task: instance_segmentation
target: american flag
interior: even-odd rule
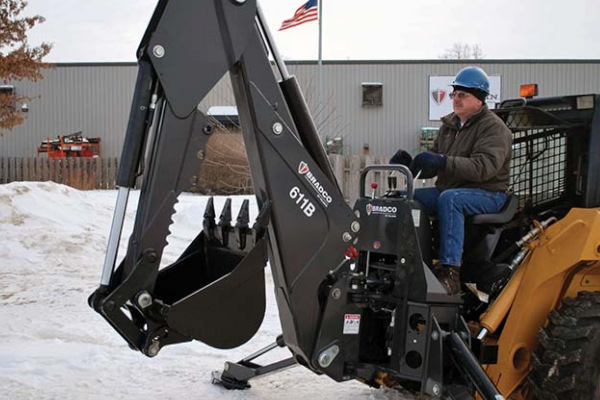
[[[284,21],[283,21],[282,25],[279,30],[279,31],[294,27],[303,23],[316,20],[318,19],[318,0],[308,0],[307,2],[297,9],[293,17]]]

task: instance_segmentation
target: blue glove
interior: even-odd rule
[[[446,157],[447,156],[431,152],[425,152],[417,155],[412,162],[410,168],[414,177],[420,170],[421,172],[419,178],[426,179],[432,178],[437,175],[439,170],[443,170],[446,165]]]
[[[412,156],[407,152],[404,150],[400,149],[389,159],[389,164],[400,164],[405,166],[410,167],[412,160]]]

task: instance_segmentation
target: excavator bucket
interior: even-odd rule
[[[266,262],[266,249],[264,241],[260,240],[256,243],[252,231],[248,226],[249,204],[248,200],[244,200],[236,225],[231,226],[231,199],[227,199],[218,222],[215,226],[213,199],[208,202],[204,216],[204,228],[175,263],[160,271],[156,283],[155,296],[172,306],[165,320],[170,327],[183,334],[217,348],[232,348],[244,343],[252,337],[262,322],[265,309],[265,294],[264,269]]]
[[[217,223],[215,220],[214,200],[210,197],[204,214],[203,229],[182,254],[177,261],[161,270],[156,267],[155,254],[144,254],[126,279],[122,279],[124,264],[116,272],[109,287],[99,288],[90,299],[91,305],[104,316],[131,345],[149,356],[155,356],[164,345],[195,339],[217,348],[232,348],[243,344],[253,336],[262,322],[265,310],[265,288],[264,273],[267,257],[263,225],[266,212],[261,213],[254,226],[249,228],[249,200],[244,200],[235,224],[232,226],[231,199],[227,199]]]

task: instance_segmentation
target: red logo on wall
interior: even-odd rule
[[[437,89],[431,92],[432,97],[436,104],[440,105],[444,100],[446,96],[447,92],[445,90],[439,89]]]

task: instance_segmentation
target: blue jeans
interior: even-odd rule
[[[415,189],[414,199],[420,202],[430,215],[438,215],[440,236],[439,264],[457,266],[461,265],[464,237],[465,216],[471,216],[479,214],[496,213],[502,209],[507,199],[507,194],[503,192],[493,192],[481,189],[470,189],[466,188],[450,189],[440,192],[436,187]]]

